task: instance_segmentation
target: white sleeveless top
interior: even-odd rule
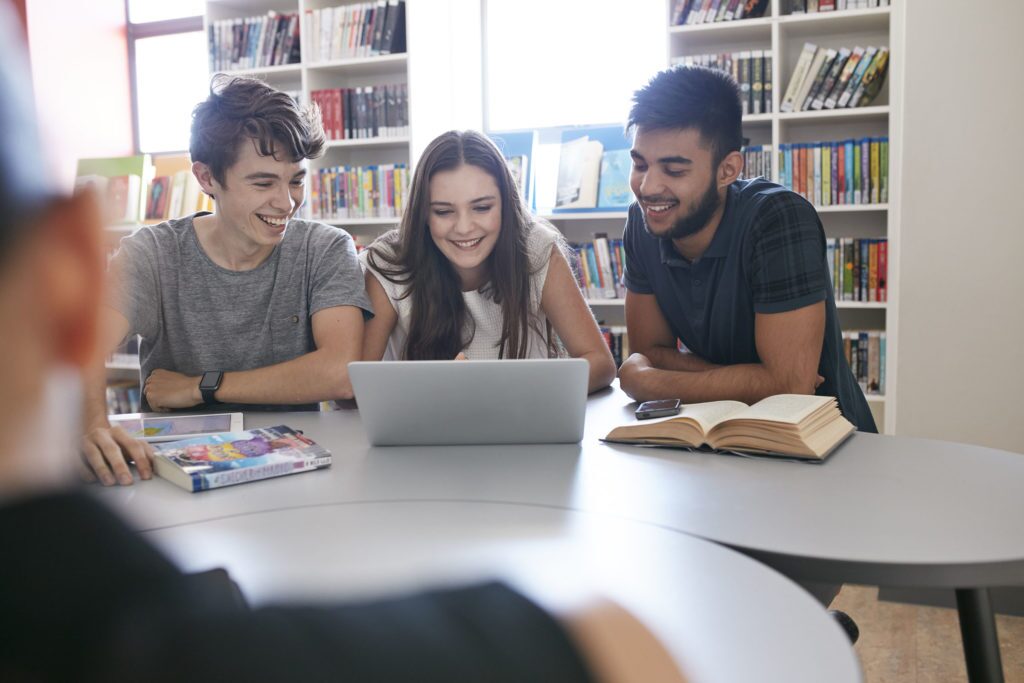
[[[528,261],[531,269],[529,311],[531,317],[528,332],[527,358],[548,358],[549,346],[546,336],[547,322],[540,306],[552,251],[560,234],[549,224],[539,218],[529,230],[527,237]],[[503,319],[501,307],[486,294],[474,290],[463,292],[467,315],[465,337],[473,330],[472,342],[462,351],[471,360],[498,359]],[[391,282],[369,263],[367,247],[358,255],[363,268],[373,274],[384,289],[398,317],[395,327],[389,339],[384,360],[403,360],[412,312],[412,298],[402,296],[408,291],[408,286]],[[370,247],[389,256],[395,254],[399,238],[398,230],[392,230],[377,238]]]

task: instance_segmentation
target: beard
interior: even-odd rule
[[[714,178],[712,178],[711,183],[696,205],[692,205],[688,214],[676,221],[667,234],[670,239],[681,239],[700,232],[707,224],[722,202],[718,193]]]

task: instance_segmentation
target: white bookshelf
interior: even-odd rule
[[[596,211],[592,212],[566,213],[548,213],[538,214],[539,217],[553,222],[568,222],[606,220],[619,220],[624,222],[628,216],[628,211]]]
[[[269,9],[281,13],[298,13],[300,20],[301,62],[294,64],[222,72],[260,78],[276,88],[299,95],[302,102],[309,103],[312,90],[351,88],[409,82],[409,52],[325,61],[313,60],[309,52],[311,41],[304,18],[308,12],[333,7],[361,4],[359,0],[211,0],[206,3],[205,27],[218,20],[263,16]],[[359,166],[411,163],[411,136],[386,137],[328,140],[322,157],[310,161],[310,172],[342,165]],[[332,220],[318,219],[326,223],[344,228],[366,243],[385,229],[396,226],[399,219],[371,217]],[[303,210],[309,216],[308,201]],[[408,0],[406,22],[408,27]]]
[[[881,431],[892,434],[895,428],[895,401],[887,400],[897,392],[897,324],[899,293],[899,169],[903,47],[901,43],[905,0],[892,0],[888,7],[791,15],[789,0],[772,0],[763,18],[680,27],[667,27],[668,61],[681,56],[748,50],[768,50],[772,56],[772,113],[745,116],[743,121],[744,133],[752,145],[771,145],[776,155],[772,179],[778,180],[777,154],[780,144],[823,141],[886,135],[889,139],[889,203],[838,205],[817,207],[828,237],[888,238],[887,302],[836,301],[843,329],[881,329],[886,331],[886,395],[866,394]],[[889,72],[879,95],[870,106],[850,109],[780,113],[779,107],[804,42],[828,48],[867,46],[886,46],[890,48]],[[670,18],[675,0],[665,0],[667,22]]]

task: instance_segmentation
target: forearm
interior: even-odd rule
[[[750,404],[755,403],[769,396],[782,393],[814,393],[813,381],[807,382],[773,373],[764,364],[737,364],[693,372],[681,372],[650,367],[638,372],[627,392],[637,401],[653,400],[667,398],[679,398],[685,403],[693,403],[723,400],[735,400]]]
[[[653,346],[645,350],[636,350],[648,357],[653,366],[660,369],[681,372],[699,372],[721,367],[705,360],[692,352],[684,352],[675,348],[660,346]]]
[[[581,357],[587,360],[589,365],[588,393],[592,393],[598,390],[609,386],[616,376],[616,369],[613,358],[607,350],[603,349],[602,350],[585,353]]]
[[[99,427],[108,427],[106,392],[106,366],[104,358],[100,358],[85,367],[82,371],[83,390],[82,394],[83,406],[83,425],[86,431]]]
[[[359,358],[362,349],[351,349],[343,355],[324,349],[319,349],[289,361],[251,370],[225,373],[220,387],[214,396],[223,403],[284,404],[297,404],[352,398],[352,390],[347,368],[348,362]],[[198,377],[196,381],[198,393]]]

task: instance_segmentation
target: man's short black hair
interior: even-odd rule
[[[635,92],[627,124],[628,129],[667,130],[695,128],[711,147],[713,162],[716,167],[728,153],[740,150],[743,144],[742,127],[742,111],[739,86],[728,73],[699,66],[677,66],[658,73],[644,86]]]

